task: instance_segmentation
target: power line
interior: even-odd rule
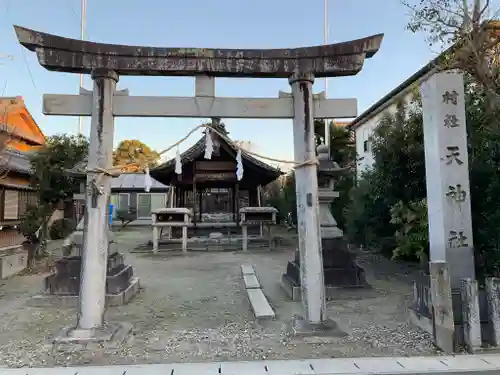
[[[81,19],[80,23],[81,29],[81,40],[85,40],[85,36],[86,16],[86,0],[81,0]],[[80,134],[83,134],[83,118],[81,115],[79,118],[78,129]],[[83,88],[84,82],[84,75],[80,73],[80,88]]]
[[[328,44],[328,33],[329,29],[328,20],[328,0],[323,0],[324,2],[324,45]],[[330,120],[326,118],[325,123],[325,139],[324,144],[328,147],[328,151],[330,148],[330,125],[329,127]],[[328,79],[329,78],[325,77],[324,85],[325,91],[325,96],[328,96]]]
[[[27,70],[33,86],[38,96],[40,94],[32,72],[30,67],[23,47],[18,43],[16,43],[21,52],[22,57]],[[12,22],[12,18],[10,12],[10,4],[9,0],[5,0],[5,13],[8,19],[10,24],[14,24],[14,22]]]

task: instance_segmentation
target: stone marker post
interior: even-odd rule
[[[469,181],[468,158],[463,74],[456,72],[443,72],[434,75],[422,84],[421,91],[423,109],[424,137],[429,228],[430,256],[430,261],[447,261],[452,289],[460,289],[461,278],[475,279]]]
[[[106,211],[110,193],[112,176],[96,172],[98,168],[105,169],[112,167],[112,157],[114,126],[112,103],[118,77],[114,72],[97,70],[92,73],[94,84],[92,102],[92,110],[88,164],[89,173],[87,175],[85,217],[86,223],[84,235],[84,245],[82,257],[82,263],[80,295],[77,330],[92,332],[96,329],[102,327],[105,307],[106,281],[108,242],[108,219]]]
[[[297,221],[301,267],[300,266],[301,282],[301,290],[304,318],[310,324],[319,325],[325,321],[325,307],[324,280],[321,247],[319,215],[317,167],[314,163],[297,168],[295,173],[297,205]],[[312,106],[312,85],[315,77],[311,74],[294,74],[289,80],[292,90],[294,112],[293,125],[295,160],[299,162],[313,160],[316,158]]]
[[[490,340],[492,345],[496,346],[500,346],[500,279],[492,277],[493,278],[486,278],[486,290],[488,309],[488,316],[489,328],[491,333]]]
[[[462,316],[464,343],[468,352],[473,353],[477,352],[481,347],[482,342],[479,303],[478,284],[476,280],[466,279],[462,279],[461,297],[462,303]]]
[[[450,281],[447,262],[443,261],[431,261],[429,266],[431,282],[431,297],[433,308],[433,323],[434,339],[435,345],[448,354],[453,353],[455,349],[455,331],[453,310],[451,294]]]
[[[433,320],[436,345],[447,352],[452,351],[455,340],[455,333],[452,303],[453,296],[460,298],[461,279],[475,280],[475,266],[473,248],[469,179],[464,84],[463,75],[456,71],[447,71],[433,75],[421,85],[423,116],[429,234]],[[472,346],[476,346],[475,337],[480,327],[471,327],[470,324],[477,325],[478,321],[467,321],[466,325],[469,334],[465,337],[474,337]],[[432,274],[438,266],[445,275],[441,277]],[[468,304],[467,310],[474,314],[479,307]],[[478,304],[477,297],[468,302]],[[447,308],[451,311],[439,311]],[[464,301],[456,305],[461,306]]]

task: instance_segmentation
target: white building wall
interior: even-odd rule
[[[355,130],[356,142],[357,164],[356,170],[358,180],[361,176],[362,172],[370,168],[374,163],[374,159],[371,147],[371,138],[376,128],[385,114],[389,113],[394,114],[397,110],[398,97],[394,97],[389,103],[385,103],[385,108],[379,112],[374,112],[375,114],[371,117],[366,118]],[[406,104],[411,101],[413,97],[413,92],[411,91],[404,96]]]

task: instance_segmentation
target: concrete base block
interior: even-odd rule
[[[282,276],[280,285],[286,294],[291,300],[296,302],[301,301],[301,286],[297,285],[284,273]],[[369,289],[373,288],[367,284],[366,285],[360,286],[347,287],[325,286],[325,297],[327,301],[334,300],[337,296],[339,291],[354,289]]]
[[[54,295],[45,293],[43,294],[33,296],[29,302],[29,305],[35,307],[47,307],[70,308],[75,308],[78,306],[79,296],[71,295]],[[106,307],[120,306],[128,303],[139,292],[140,286],[140,279],[137,277],[133,277],[130,281],[129,287],[119,294],[106,294]]]
[[[286,294],[292,301],[297,301],[295,302],[301,301],[301,290],[300,286],[296,286],[294,285],[292,280],[284,274],[282,276],[280,285]]]
[[[287,332],[289,336],[296,337],[332,337],[339,338],[348,336],[348,334],[339,328],[338,324],[333,320],[329,319],[325,321],[320,324],[313,324],[309,322],[302,317],[296,316],[289,324],[287,328]]]
[[[55,350],[60,351],[89,350],[95,350],[103,347],[112,348],[119,347],[120,345],[126,338],[132,329],[132,324],[120,322],[112,323],[106,322],[102,328],[89,330],[80,329],[72,327],[67,327],[63,329],[55,336],[51,340]]]

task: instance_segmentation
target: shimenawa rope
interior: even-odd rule
[[[167,148],[158,153],[160,156],[170,151],[184,142],[200,128],[206,128],[215,133],[229,144],[244,153],[269,161],[287,164],[294,164],[294,169],[298,169],[308,165],[314,165],[318,164],[318,159],[316,158],[302,162],[273,158],[262,155],[258,153],[247,150],[245,150],[215,128],[208,124],[200,124],[187,133],[185,136]],[[87,172],[100,173],[109,176],[115,177],[119,176],[121,171],[126,168],[132,166],[143,166],[136,162],[135,163],[131,163],[114,166],[108,169],[100,168],[86,169]]]

